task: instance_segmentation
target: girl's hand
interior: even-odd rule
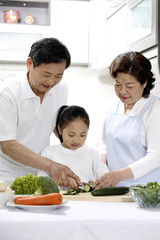
[[[132,172],[130,168],[129,167],[125,167],[125,168],[118,170],[106,173],[105,175],[98,180],[96,182],[97,186],[96,189],[107,186],[113,186],[113,187],[117,185],[120,181],[127,179],[133,179],[134,177]]]

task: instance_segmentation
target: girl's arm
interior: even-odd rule
[[[102,160],[102,161],[106,166],[107,164],[106,154],[102,154],[101,156]]]

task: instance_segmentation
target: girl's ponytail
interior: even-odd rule
[[[60,117],[62,116],[60,116],[64,109],[68,107],[67,105],[63,105],[62,108],[61,106],[59,110],[58,110],[56,122],[56,130],[58,134],[58,136],[60,140],[61,144],[63,142],[62,135],[59,134],[58,127],[60,121]]]

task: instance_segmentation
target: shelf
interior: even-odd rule
[[[34,23],[31,25],[40,25],[49,26],[50,24],[50,0],[46,1],[37,1],[33,0],[35,1],[0,1],[0,23],[4,23],[6,25],[9,23],[5,23],[4,18],[4,11],[9,10],[14,10],[19,12],[19,16],[18,23],[13,23],[14,25],[18,25],[23,24],[28,25],[25,23],[25,19],[29,13],[34,19]]]

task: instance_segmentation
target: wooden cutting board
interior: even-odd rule
[[[133,202],[132,198],[131,197],[130,193],[128,193],[124,195],[105,196],[92,196],[90,192],[86,192],[88,193],[80,193],[77,195],[63,195],[64,198],[70,201],[94,201],[99,202],[97,201],[104,202]],[[65,190],[61,190],[61,194],[62,194],[66,192]]]

